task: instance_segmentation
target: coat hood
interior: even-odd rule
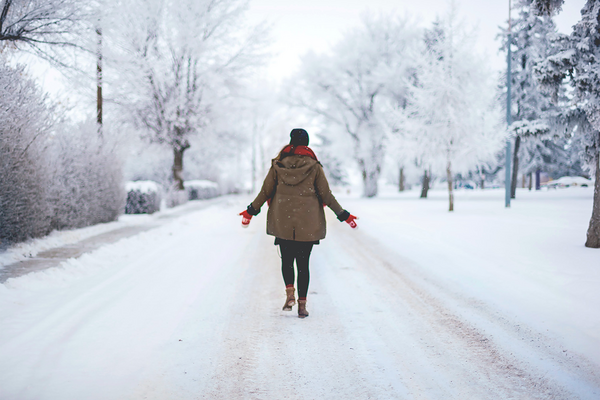
[[[272,164],[277,173],[277,177],[285,184],[291,186],[297,185],[304,181],[311,173],[315,166],[318,162],[310,157],[301,155],[290,155],[281,160],[273,160]]]

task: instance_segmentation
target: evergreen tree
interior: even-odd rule
[[[549,16],[560,11],[561,7],[565,0],[533,0],[531,7],[534,12],[539,15],[545,15]]]
[[[560,52],[547,58],[537,66],[536,71],[539,75],[541,84],[549,90],[552,95],[556,99],[563,83],[567,79],[573,87],[573,96],[570,107],[566,107],[556,115],[556,123],[566,127],[568,132],[578,137],[582,147],[582,157],[586,167],[596,176],[593,211],[587,234],[586,247],[600,248],[600,83],[600,2],[596,0],[588,0],[581,12],[582,18],[573,28],[573,32],[569,35],[558,35],[554,41],[555,45],[560,48]]]
[[[550,38],[556,34],[556,27],[550,16],[538,16],[531,11],[532,0],[518,0],[515,8],[519,10],[518,17],[513,22],[511,49],[511,75],[512,89],[511,100],[512,106],[511,113],[513,124],[511,130],[514,136],[511,194],[511,198],[515,198],[519,170],[525,173],[529,173],[539,169],[545,169],[546,163],[560,155],[553,156],[553,152],[561,152],[561,147],[548,137],[553,133],[544,121],[548,113],[553,111],[555,107],[549,94],[542,91],[534,73],[534,68],[537,63],[556,52]],[[503,51],[508,49],[507,32],[503,32],[504,41],[502,47]],[[525,161],[525,168],[520,168],[520,160]]]

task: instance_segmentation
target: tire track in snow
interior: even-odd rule
[[[311,398],[328,399],[346,398],[435,399],[505,398],[528,399],[565,399],[578,397],[535,372],[526,371],[528,366],[498,347],[492,336],[482,331],[449,308],[423,283],[414,266],[407,264],[363,235],[334,225],[331,233],[323,245],[315,247],[311,269],[312,277],[308,306],[312,316],[305,320],[297,320],[295,312],[287,313],[278,311],[284,297],[277,256],[271,238],[265,238],[263,232],[257,231],[251,245],[243,250],[248,256],[229,315],[230,321],[224,333],[219,366],[211,375],[209,389],[202,398],[235,398],[264,399],[285,397],[291,399]]]
[[[308,308],[312,316],[301,321],[295,312],[280,312],[284,297],[279,261],[272,238],[264,235],[264,214],[257,216],[248,230],[241,230],[232,204],[191,215],[189,220],[179,222],[171,237],[159,229],[111,246],[117,248],[132,244],[130,259],[120,261],[120,269],[99,269],[81,282],[64,285],[73,295],[45,319],[30,325],[24,336],[4,344],[17,345],[29,366],[29,380],[22,381],[22,395],[7,398],[198,399],[554,399],[595,398],[588,394],[600,384],[577,358],[535,363],[537,357],[558,356],[555,350],[535,347],[547,340],[538,333],[523,326],[514,341],[514,322],[495,313],[489,306],[465,297],[384,246],[361,230],[353,231],[331,218],[329,237],[313,251]],[[84,383],[76,390],[58,379],[70,378],[76,367],[84,367],[90,375],[76,375]],[[118,319],[117,328],[127,343],[97,341],[113,336],[112,320]],[[47,376],[30,373],[40,366],[47,372],[49,362],[63,368]],[[93,358],[77,366],[79,351],[92,351]],[[95,254],[103,262],[111,262],[109,247]],[[42,339],[32,347],[36,358],[28,358],[26,346],[37,338]],[[135,342],[140,331],[153,338],[142,345]],[[574,383],[569,385],[566,378],[556,379],[556,375],[572,375]],[[7,372],[2,380],[17,388]],[[556,368],[544,377],[544,368]],[[132,348],[140,358],[130,357]],[[51,335],[40,335],[46,328]],[[578,390],[574,385],[589,385]],[[144,246],[136,245],[148,238]]]
[[[189,318],[188,309],[203,291],[219,274],[219,263],[231,255],[216,251],[201,254],[206,246],[192,243],[210,234],[200,231],[193,223],[207,219],[214,224],[223,213],[218,210],[213,210],[174,223],[106,247],[62,269],[40,273],[39,277],[29,276],[15,280],[14,285],[40,280],[42,292],[55,302],[50,313],[40,320],[27,320],[20,315],[13,316],[23,331],[11,340],[1,343],[0,352],[4,361],[2,371],[4,385],[0,385],[0,398],[67,399],[103,399],[132,398],[125,393],[140,380],[140,372],[146,367],[156,369],[152,362],[157,348],[161,348],[182,322]],[[38,316],[46,306],[37,302],[28,305],[27,311],[33,308]],[[222,229],[210,232],[211,238],[219,241]],[[57,280],[44,280],[44,276],[49,274]],[[197,265],[199,260],[205,260],[205,265]],[[69,293],[62,297],[63,290]],[[65,382],[76,382],[73,386]]]
[[[260,227],[250,245],[240,251],[247,253],[246,264],[241,268],[243,277],[238,281],[235,297],[227,317],[230,321],[224,333],[219,357],[221,361],[209,380],[211,386],[200,398],[207,399],[297,399],[382,398],[369,395],[368,377],[362,374],[360,366],[353,357],[352,351],[345,348],[347,333],[341,328],[338,315],[315,315],[303,320],[297,318],[296,308],[291,312],[280,311],[285,295],[277,249],[273,244],[273,238],[264,236],[264,221],[259,220],[254,222]]]
[[[546,371],[532,369],[532,364],[514,351],[521,348],[502,349],[493,337],[448,308],[431,290],[443,288],[443,283],[437,282],[435,286],[427,283],[417,267],[384,248],[361,231],[349,232],[333,225],[334,234],[330,236],[337,247],[343,248],[343,253],[328,256],[328,262],[341,263],[356,269],[354,276],[347,279],[345,285],[354,287],[356,298],[373,298],[366,303],[373,309],[383,308],[387,318],[397,321],[377,321],[373,316],[367,316],[372,324],[388,325],[388,329],[403,327],[402,317],[412,320],[409,324],[404,323],[404,328],[412,331],[407,339],[412,342],[414,358],[427,357],[432,364],[438,363],[442,368],[434,368],[436,374],[446,377],[429,386],[425,383],[431,371],[421,362],[422,383],[415,385],[412,379],[404,382],[411,388],[411,397],[418,398],[421,391],[433,391],[433,398],[497,398],[550,399],[595,398],[592,392],[598,388],[597,377],[584,371],[571,369],[563,364],[563,372],[579,376],[574,386],[565,379],[559,383],[544,376]],[[487,324],[494,334],[506,329],[493,318],[484,314]],[[462,303],[465,313],[481,313],[475,305]],[[391,338],[387,338],[389,349],[398,348]],[[539,357],[541,352],[528,349],[531,357]],[[402,360],[397,360],[397,368],[406,372]],[[372,286],[378,287],[383,296],[372,293]],[[338,279],[344,269],[340,267],[337,276],[329,279]],[[371,334],[386,337],[385,333],[376,332]],[[584,384],[582,388],[577,388],[577,383]],[[421,340],[415,342],[417,335]],[[435,278],[427,277],[430,281]]]
[[[210,379],[211,385],[201,397],[205,399],[232,399],[236,398],[263,399],[267,393],[258,386],[253,374],[257,367],[256,355],[260,347],[261,319],[256,317],[261,313],[262,302],[255,289],[256,280],[250,270],[256,267],[264,258],[256,250],[262,235],[262,231],[260,236],[254,233],[252,241],[244,249],[238,249],[241,253],[249,256],[242,258],[242,265],[237,267],[239,278],[236,283],[235,296],[229,307],[227,314],[228,322],[223,333],[218,364]]]

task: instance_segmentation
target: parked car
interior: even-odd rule
[[[550,181],[543,185],[543,186],[556,189],[557,188],[580,187],[588,187],[593,186],[593,181],[579,176],[566,176],[560,178],[556,180]]]

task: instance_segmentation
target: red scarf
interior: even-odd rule
[[[319,161],[318,160],[314,152],[307,146],[301,146],[287,145],[282,151],[282,153],[307,156],[315,160],[315,161]]]

